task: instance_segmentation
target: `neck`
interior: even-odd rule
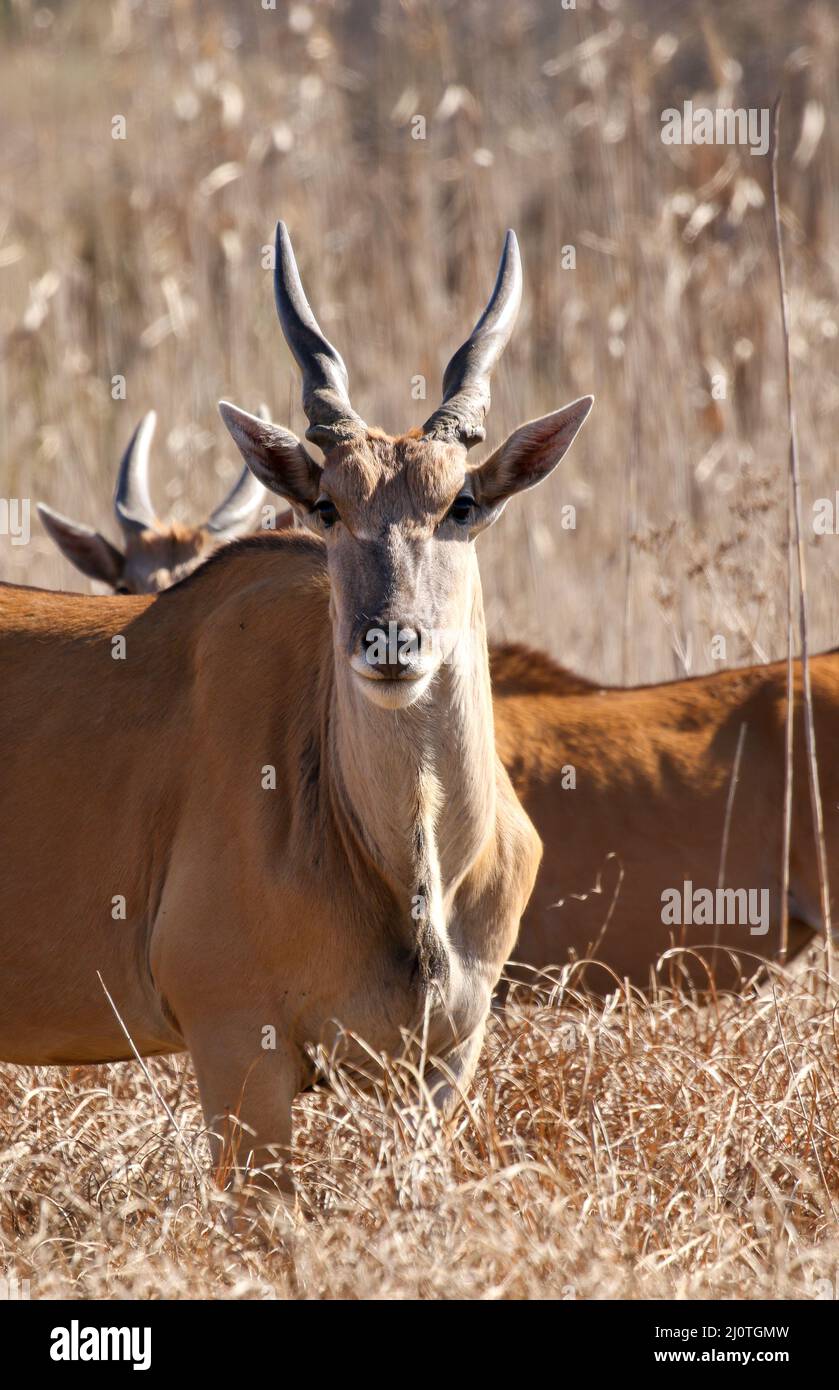
[[[401,906],[418,922],[426,918],[443,932],[453,894],[482,850],[495,825],[495,754],[491,691],[480,585],[476,576],[469,623],[449,660],[442,664],[425,695],[413,705],[397,712],[374,705],[359,688],[346,662],[337,657],[332,726],[342,801],[355,833]]]

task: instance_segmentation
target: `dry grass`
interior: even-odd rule
[[[651,1000],[618,992],[602,1004],[578,992],[565,976],[526,990],[495,1020],[471,1107],[444,1127],[428,1116],[410,1123],[357,1093],[353,1077],[337,1074],[334,1094],[302,1099],[295,1110],[300,1211],[291,1238],[231,1231],[222,1197],[199,1176],[207,1167],[194,1082],[186,1061],[154,1062],[155,1085],[179,1119],[179,1138],[138,1069],[125,1065],[76,1071],[4,1069],[0,1083],[0,1262],[30,1281],[32,1297],[578,1298],[823,1298],[839,1278],[839,1100],[834,1009],[820,1001],[809,973],[796,980],[777,975],[772,988],[719,999],[707,1007],[664,989]]]
[[[151,405],[160,413],[155,490],[182,519],[209,505],[238,466],[214,411],[217,397],[271,402],[275,417],[300,427],[296,380],[277,328],[261,251],[279,214],[290,223],[315,308],[348,360],[357,409],[388,428],[418,423],[431,406],[411,398],[411,377],[424,374],[433,400],[443,364],[488,292],[504,226],[520,232],[528,287],[520,327],[497,379],[490,437],[590,389],[599,403],[566,469],[487,536],[481,554],[493,633],[539,644],[592,676],[634,682],[712,668],[711,635],[725,635],[729,664],[785,654],[785,416],[767,162],[738,149],[664,147],[659,112],[682,101],[769,106],[785,73],[785,124],[780,163],[789,269],[813,648],[839,641],[836,537],[815,538],[806,524],[815,498],[835,496],[838,423],[839,21],[828,3],[579,1],[573,13],[556,4],[373,0],[262,8],[256,3],[32,4],[0,2],[4,120],[0,172],[0,495],[39,498],[107,528],[112,470],[133,422]],[[648,1000],[544,992],[493,1025],[474,1110],[447,1133],[424,1121],[419,1139],[352,1095],[302,1100],[297,1123],[301,1204],[292,1265],[275,1240],[231,1234],[220,1197],[207,1187],[195,1086],[186,1061],[154,1062],[151,1072],[183,1131],[178,1139],[138,1069],[0,1070],[0,1267],[30,1278],[33,1295],[810,1297],[839,1271],[839,1124],[834,1013],[807,981],[777,978],[775,997],[745,992],[708,1006],[668,991]],[[27,583],[77,585],[36,525],[29,547],[0,543],[0,576]],[[577,530],[561,532],[556,519],[564,502],[577,506]],[[113,374],[126,376],[127,401],[110,398]],[[427,118],[427,140],[411,140],[411,116]],[[576,270],[560,269],[562,246],[576,246]],[[110,139],[111,119],[126,116],[127,140]],[[722,374],[727,398],[713,399],[712,380]]]

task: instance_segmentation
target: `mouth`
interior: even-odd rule
[[[382,707],[394,709],[407,707],[422,695],[427,688],[433,675],[433,671],[425,671],[414,674],[406,674],[395,678],[383,675],[368,666],[365,670],[353,665],[352,669],[356,682],[367,698]]]

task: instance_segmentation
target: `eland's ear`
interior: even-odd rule
[[[37,508],[44,527],[64,556],[82,573],[89,577],[114,587],[119,583],[124,567],[124,555],[99,533],[89,527],[71,521],[44,504],[39,503]]]
[[[489,509],[502,505],[514,494],[532,487],[543,481],[563,458],[590,411],[594,398],[586,396],[552,413],[522,425],[486,460],[470,474],[479,504]]]
[[[297,507],[307,512],[311,510],[319,496],[321,467],[293,433],[275,424],[252,415],[223,400],[218,407],[223,420],[251,472],[269,490],[284,497]]]

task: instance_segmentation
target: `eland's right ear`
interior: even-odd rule
[[[99,533],[89,527],[71,521],[44,504],[39,503],[37,509],[45,529],[65,557],[82,573],[89,577],[114,587],[119,583],[124,567],[124,555]]]
[[[275,424],[252,415],[225,401],[220,401],[219,410],[224,422],[250,470],[264,487],[285,498],[294,506],[309,512],[319,497],[321,467],[293,433]]]

